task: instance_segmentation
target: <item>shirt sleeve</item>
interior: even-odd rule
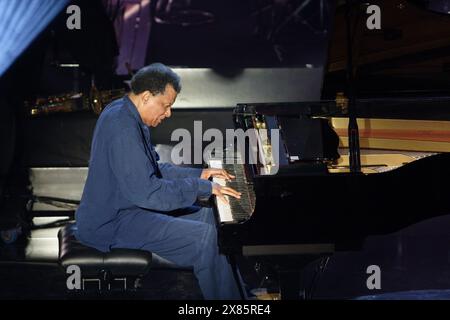
[[[160,163],[159,166],[161,172],[163,177],[168,179],[172,179],[185,178],[192,177],[199,178],[201,174],[203,169],[199,168],[182,167],[178,166],[168,163]]]
[[[212,189],[211,182],[194,177],[170,179],[157,177],[155,168],[147,153],[146,149],[141,137],[136,130],[129,128],[117,134],[110,140],[109,153],[109,163],[116,179],[118,183],[118,186],[124,197],[137,206],[151,210],[164,211],[169,211],[190,206],[200,197],[210,197]]]

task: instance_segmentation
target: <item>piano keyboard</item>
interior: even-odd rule
[[[216,198],[215,201],[219,217],[221,223],[237,223],[248,219],[254,211],[255,205],[255,195],[251,184],[248,183],[245,177],[244,169],[244,165],[235,163],[229,164],[229,160],[224,162],[222,159],[211,159],[208,163],[210,168],[224,169],[229,173],[236,177],[230,181],[223,179],[214,177],[212,181],[221,185],[230,187],[242,193],[240,199],[237,199],[231,196],[224,196],[230,202],[227,204]]]

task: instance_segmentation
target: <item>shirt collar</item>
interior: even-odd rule
[[[143,122],[141,117],[136,107],[129,97],[127,96],[129,95],[125,95],[124,98],[124,100],[129,111],[138,122],[143,128],[148,128]]]

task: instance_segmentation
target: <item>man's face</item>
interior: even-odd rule
[[[143,95],[143,105],[140,114],[143,121],[147,126],[155,127],[159,125],[164,119],[171,116],[171,108],[176,99],[177,94],[172,85],[168,84],[165,88],[165,90],[162,94],[158,94],[154,96],[147,90]]]

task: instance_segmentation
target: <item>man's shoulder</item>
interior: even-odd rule
[[[119,99],[114,101],[106,107],[100,115],[98,121],[98,125],[110,132],[126,130],[128,128],[136,127],[135,121],[132,115],[127,111],[126,103],[123,99]]]
[[[100,118],[109,117],[119,116],[124,110],[125,112],[125,103],[126,103],[124,98],[120,98],[113,101],[106,106],[100,115]]]
[[[128,112],[126,104],[126,101],[122,98],[116,100],[112,102],[104,109],[100,115],[99,120],[100,121],[106,121],[104,120],[113,121],[118,121],[125,122],[129,119],[130,120],[132,119],[132,115]]]

